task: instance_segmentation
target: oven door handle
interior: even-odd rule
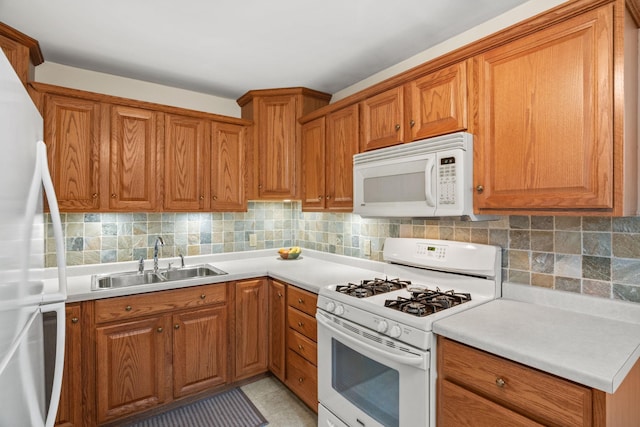
[[[333,326],[329,320],[327,320],[325,316],[321,315],[316,316],[317,321],[333,333],[348,342],[353,346],[358,346],[364,348],[373,353],[381,357],[392,360],[393,361],[405,365],[415,366],[424,368],[425,362],[423,357],[417,356],[403,356],[391,353],[377,348],[363,341],[361,341],[349,335],[337,328]]]

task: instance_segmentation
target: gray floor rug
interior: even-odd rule
[[[266,426],[268,422],[240,388],[235,388],[223,393],[193,403],[136,423],[129,427],[259,427]]]

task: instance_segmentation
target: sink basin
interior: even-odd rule
[[[156,274],[151,270],[146,270],[142,272],[131,272],[117,273],[102,275],[92,275],[92,290],[117,288],[135,286],[165,282],[183,280],[193,278],[223,275],[227,273],[210,265],[202,264],[203,265],[190,266],[168,270],[159,270]]]

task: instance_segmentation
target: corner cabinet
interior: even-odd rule
[[[526,36],[483,53],[476,58],[479,71],[479,130],[475,144],[474,171],[476,191],[475,206],[480,213],[566,213],[635,214],[636,164],[635,151],[637,144],[637,92],[637,36],[624,38],[625,25],[633,30],[637,27],[625,12],[625,1],[615,1],[598,8],[592,9]],[[632,120],[624,129],[624,119]]]
[[[299,174],[301,161],[300,132],[298,118],[329,103],[330,95],[304,88],[286,88],[284,89],[262,90],[250,91],[237,100],[242,112],[242,118],[254,121],[250,147],[247,154],[248,166],[248,198],[267,199],[286,199],[299,198],[300,190]]]
[[[307,211],[338,211],[351,212],[353,208],[353,155],[359,152],[359,104],[354,104],[331,113],[302,125],[302,210]]]
[[[570,426],[599,427],[640,425],[640,412],[636,401],[640,386],[640,362],[637,363],[615,394],[608,394],[528,367],[442,337],[438,337],[437,418],[438,427],[469,427],[481,425],[494,426],[550,426],[565,427]]]

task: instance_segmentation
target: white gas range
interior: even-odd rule
[[[335,284],[320,290],[317,304],[318,343],[319,426],[375,427],[380,426],[398,427],[435,425],[435,375],[429,375],[430,370],[435,372],[435,357],[430,357],[435,348],[431,324],[439,319],[473,307],[499,297],[501,286],[501,248],[494,246],[437,240],[396,238],[387,238],[382,252],[386,263],[383,277],[364,278],[358,283]]]

